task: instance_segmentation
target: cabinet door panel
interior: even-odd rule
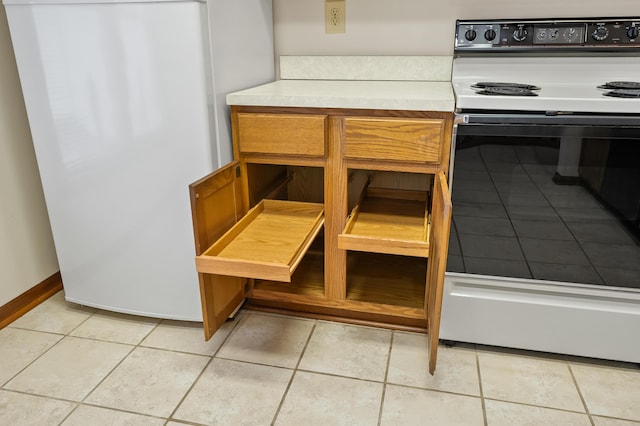
[[[443,293],[444,277],[446,267],[452,210],[451,198],[444,173],[440,172],[434,176],[434,185],[429,239],[430,251],[427,269],[427,294],[425,300],[428,325],[428,335],[429,373],[434,374],[436,367]]]
[[[241,180],[237,173],[239,162],[235,161],[190,185],[190,191],[195,243],[197,256],[201,255],[205,250],[233,226],[246,213],[246,208],[243,204]],[[205,337],[207,341],[244,299],[244,285],[246,280],[242,278],[199,273],[201,300],[203,314]]]

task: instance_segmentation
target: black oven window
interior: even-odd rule
[[[479,136],[465,135],[457,138],[452,177],[453,216],[448,267],[451,272],[538,279],[554,281],[640,288],[640,140],[610,139]]]

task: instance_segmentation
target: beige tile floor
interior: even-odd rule
[[[427,375],[425,335],[245,311],[241,311],[236,319],[226,323],[210,341],[205,343],[200,324],[142,318],[80,307],[66,302],[60,292],[0,332],[0,425],[271,425],[466,425],[545,425],[640,426],[640,368],[635,365],[462,344],[451,347],[441,346],[436,376]]]

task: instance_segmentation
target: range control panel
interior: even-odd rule
[[[483,20],[457,21],[455,47],[456,51],[490,51],[587,49],[600,50],[640,47],[640,17],[615,19],[613,18],[586,20],[562,20],[490,21]]]

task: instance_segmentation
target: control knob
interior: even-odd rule
[[[513,39],[518,42],[521,42],[525,40],[527,35],[527,31],[524,27],[520,26],[517,30],[514,31],[513,35]]]
[[[497,35],[495,30],[493,29],[487,29],[484,34],[484,38],[488,41],[493,41]]]
[[[592,38],[597,41],[601,41],[605,40],[608,36],[609,34],[609,30],[604,26],[599,26],[592,34]]]
[[[473,29],[469,29],[465,32],[464,36],[466,40],[471,41],[475,40],[477,35],[476,31]]]
[[[636,28],[635,26],[633,27],[629,27],[627,30],[626,34],[629,39],[636,39],[639,35],[640,31],[637,26]]]

